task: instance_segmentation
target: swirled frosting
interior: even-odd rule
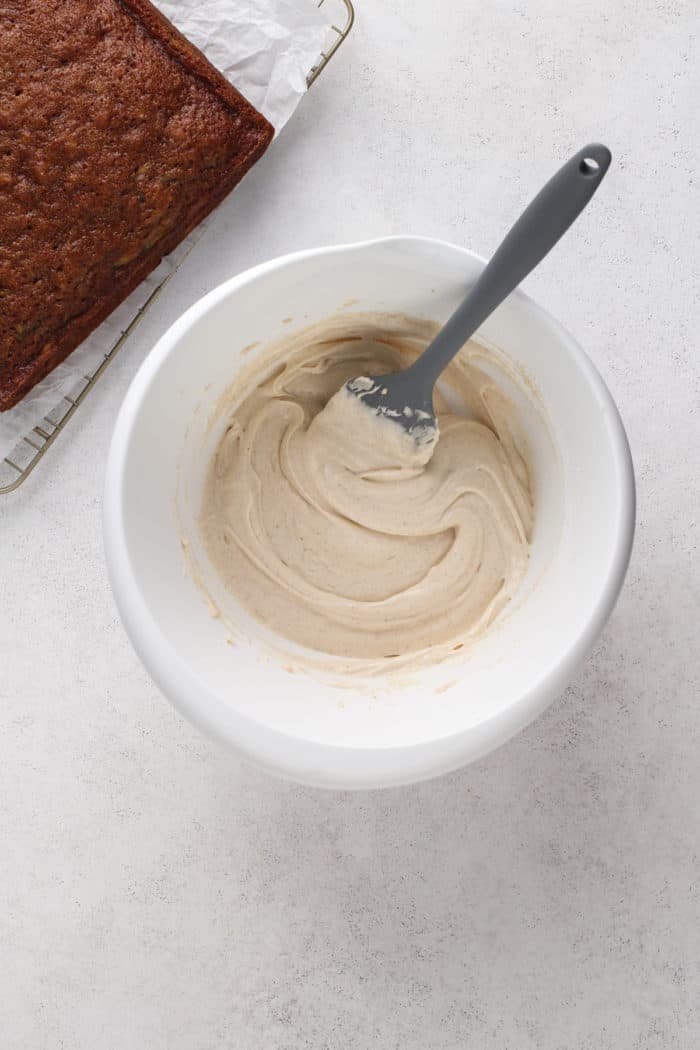
[[[436,655],[459,647],[489,626],[513,597],[527,569],[534,505],[514,407],[491,373],[474,364],[474,352],[482,361],[487,351],[469,343],[445,374],[453,407],[436,397],[440,439],[426,452],[394,421],[380,418],[342,387],[350,377],[394,371],[409,364],[433,336],[434,325],[393,315],[340,315],[277,344],[228,392],[228,423],[206,479],[200,523],[208,555],[227,589],[253,616],[284,638],[321,652],[374,664],[386,658]]]

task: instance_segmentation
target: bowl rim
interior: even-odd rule
[[[103,508],[104,550],[111,587],[126,632],[143,665],[170,703],[187,719],[259,767],[292,780],[316,786],[350,788],[370,788],[410,783],[451,771],[495,749],[539,715],[569,680],[576,665],[590,650],[614,607],[623,583],[631,553],[635,525],[636,497],[633,465],[627,435],[615,403],[600,373],[574,337],[546,310],[519,289],[512,293],[532,312],[543,318],[565,345],[599,399],[612,452],[621,501],[609,574],[583,631],[527,691],[502,710],[465,729],[406,745],[339,745],[316,741],[257,721],[249,714],[232,708],[201,683],[173,649],[150,612],[134,574],[127,549],[122,500],[127,457],[134,423],[158,374],[183,335],[221,301],[269,273],[320,256],[369,252],[391,247],[457,253],[483,267],[486,261],[473,251],[445,240],[422,236],[397,235],[304,250],[275,257],[227,279],[190,306],[157,341],[133,377],[118,414],[107,458]]]

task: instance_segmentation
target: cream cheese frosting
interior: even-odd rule
[[[513,598],[527,569],[533,517],[533,500],[526,456],[515,408],[489,370],[476,366],[488,351],[470,342],[444,374],[450,402],[435,396],[440,438],[435,445],[419,446],[395,421],[379,417],[343,387],[347,379],[405,368],[428,343],[437,329],[431,323],[394,315],[341,315],[288,337],[265,352],[227,394],[227,425],[206,478],[200,521],[205,548],[226,589],[257,619],[283,638],[322,653],[373,664],[397,657],[439,657],[484,631]]]

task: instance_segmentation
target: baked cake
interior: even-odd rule
[[[8,409],[70,353],[225,196],[260,157],[273,136],[273,128],[147,0],[0,0],[0,383],[0,409]]]

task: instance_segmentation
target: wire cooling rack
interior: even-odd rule
[[[176,265],[169,267],[143,302],[126,321],[118,337],[101,357],[95,367],[86,371],[69,394],[65,395],[43,418],[40,425],[35,425],[22,437],[13,451],[0,461],[0,496],[18,488],[35,468],[73,416],[151,305],[181,264],[196,242],[196,237],[192,236],[185,241]],[[318,7],[333,4],[338,10],[325,47],[307,77],[308,88],[314,83],[348,35],[354,23],[354,10],[351,0],[318,0]]]

